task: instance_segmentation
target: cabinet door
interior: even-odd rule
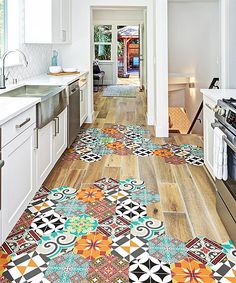
[[[65,43],[69,43],[71,40],[71,0],[60,0],[60,7],[61,15],[60,13],[61,27],[61,41]]]
[[[34,129],[35,125],[33,125],[17,137],[2,149],[2,159],[6,162],[2,169],[2,186],[1,209],[1,221],[2,223],[0,231],[0,245],[2,244],[18,220],[32,198],[36,191],[35,180],[35,162],[34,139]]]
[[[52,121],[44,127],[42,129],[38,129],[38,143],[36,151],[36,176],[37,188],[38,190],[50,172],[54,165],[53,152],[53,135],[55,135],[54,128],[55,130],[55,125],[54,121]]]
[[[61,156],[67,147],[67,108],[55,119],[56,125],[56,130],[55,128],[56,134],[53,140],[54,140],[53,144],[54,150],[54,160],[55,164],[56,162]]]
[[[84,123],[87,118],[88,114],[88,93],[87,84],[85,84],[82,88],[81,86],[80,93],[80,125],[81,127],[83,123]]]
[[[213,123],[215,119],[215,115],[213,110],[209,109],[212,108],[216,105],[210,101],[204,101],[204,156],[205,164],[208,170],[214,179],[215,179],[213,172],[213,167],[214,141],[214,131],[211,126],[211,123]]]

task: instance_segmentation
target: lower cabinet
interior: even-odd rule
[[[1,172],[1,200],[0,219],[1,223],[0,238],[0,245],[4,242],[7,237],[36,192],[35,181],[35,161],[34,138],[34,133],[35,123],[5,146],[2,150],[2,158],[5,162]]]
[[[88,116],[88,86],[87,81],[80,87],[80,126],[84,125],[83,124],[86,120]],[[87,77],[86,79],[87,80]]]
[[[37,137],[38,143],[37,141],[36,158],[36,184],[38,190],[42,184],[45,180],[49,174],[53,167],[67,147],[67,108],[61,114],[43,128],[38,130]]]

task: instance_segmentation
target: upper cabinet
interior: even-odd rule
[[[71,44],[71,0],[25,0],[25,43],[32,43],[55,44]]]

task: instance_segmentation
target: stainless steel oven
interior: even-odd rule
[[[217,187],[216,202],[217,210],[232,240],[236,245],[236,99],[224,99],[222,100],[218,100],[215,114],[216,122],[212,124],[213,128],[218,127],[223,131],[225,135],[224,140],[227,145],[227,157],[228,161],[227,164],[228,176],[227,180],[216,180],[216,189]]]

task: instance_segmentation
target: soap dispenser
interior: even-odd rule
[[[58,51],[54,50],[53,49],[52,63],[51,61],[52,65],[51,63],[52,66],[57,66],[58,64]]]

